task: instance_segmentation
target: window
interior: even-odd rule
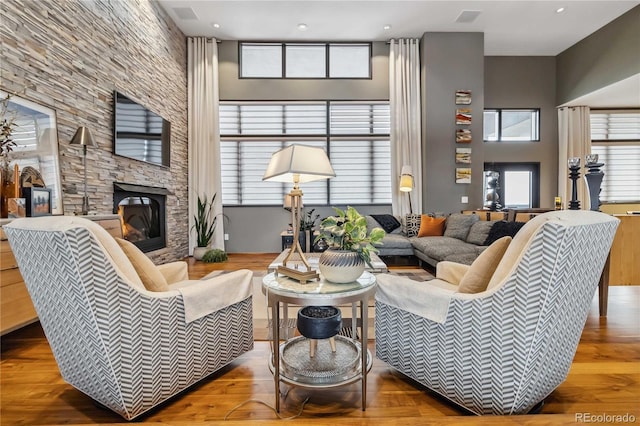
[[[240,78],[336,78],[366,79],[371,78],[371,43],[247,43],[243,42],[239,44],[240,54]]]
[[[484,141],[510,142],[511,141],[539,141],[539,109],[484,109]]]
[[[220,102],[221,153],[222,163],[222,200],[224,205],[281,205],[285,194],[292,188],[290,184],[262,181],[262,177],[273,152],[295,143],[320,147],[326,150],[337,176],[332,179],[307,183],[303,186],[305,205],[353,204],[389,204],[391,200],[390,161],[390,115],[388,102],[360,101],[302,101],[298,102]]]
[[[602,169],[604,176],[601,188],[600,198],[601,202],[640,202],[640,110],[592,110],[590,116],[592,147],[592,153],[599,155],[599,162],[604,163]]]
[[[498,202],[502,208],[535,208],[539,207],[539,163],[484,163],[484,172],[491,171],[498,173],[498,184],[497,188]],[[491,201],[487,190],[489,186],[487,182],[487,174],[485,173],[483,200],[487,203]]]

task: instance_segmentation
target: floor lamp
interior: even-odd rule
[[[95,147],[97,146],[94,140],[89,128],[82,126],[84,127],[79,127],[70,142],[71,145],[81,145],[83,149],[84,188],[84,192],[81,215],[87,215],[89,210],[89,200],[87,192],[87,166],[86,162],[87,148],[88,146]]]
[[[410,194],[413,189],[413,183],[412,167],[407,165],[402,167],[401,172],[399,191],[403,192],[407,192],[409,201],[410,212],[412,215],[412,206]]]
[[[312,270],[301,248],[299,241],[300,221],[303,191],[299,188],[299,184],[334,177],[335,173],[324,150],[320,148],[295,144],[273,153],[263,177],[263,181],[292,182],[294,186],[288,194],[291,198],[292,225],[294,230],[292,246],[282,265],[277,268],[277,273],[290,277],[304,283],[309,280],[320,279],[317,271]],[[300,258],[306,269],[305,271],[286,267],[287,263],[295,252],[299,253]]]

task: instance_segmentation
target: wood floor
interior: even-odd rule
[[[541,425],[576,424],[577,416],[632,415],[640,423],[640,286],[616,286],[609,289],[609,317],[599,318],[595,299],[568,379],[548,397],[540,414],[508,417],[472,416],[431,393],[418,384],[395,372],[381,361],[375,360],[368,378],[368,402],[366,412],[361,410],[360,384],[355,384],[328,390],[313,390],[291,387],[282,404],[281,416],[285,417],[297,414],[308,397],[301,415],[286,424],[305,425],[397,425],[467,424],[492,425],[508,424]],[[0,372],[0,425],[97,424],[126,423],[121,417],[97,406],[87,397],[64,382],[61,378],[41,327],[37,323],[2,337]],[[260,400],[272,406],[274,402],[273,378],[267,366],[269,347],[268,342],[256,342],[254,349],[214,375],[141,418],[141,422],[165,425],[191,425],[220,423],[234,407],[246,403],[228,416],[227,424],[280,424],[281,420],[264,404],[250,400]],[[212,270],[246,268],[263,271],[275,254],[231,255],[228,263],[207,265],[189,260],[191,278],[199,278]]]

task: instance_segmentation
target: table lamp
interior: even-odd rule
[[[71,140],[70,145],[81,145],[83,148],[83,158],[84,180],[84,192],[81,215],[87,215],[89,210],[89,200],[87,192],[87,167],[86,162],[87,148],[88,146],[95,147],[97,146],[94,140],[89,128],[83,126],[79,127]]]
[[[288,182],[293,182],[293,187],[289,193],[291,201],[292,224],[294,232],[293,237],[293,244],[282,265],[278,267],[276,272],[297,280],[303,283],[309,280],[320,279],[317,271],[312,270],[302,250],[299,242],[300,220],[303,193],[298,184],[335,177],[335,173],[325,152],[322,148],[294,144],[273,153],[263,177],[263,181]],[[305,267],[306,271],[286,267],[287,263],[296,251],[299,255],[301,260]]]
[[[404,165],[401,170],[400,184],[399,189],[402,192],[407,192],[409,199],[410,214],[412,212],[412,205],[411,200],[410,193],[413,189],[413,182],[412,167],[408,165]]]

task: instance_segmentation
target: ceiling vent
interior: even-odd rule
[[[474,21],[482,12],[483,11],[475,10],[463,10],[458,16],[455,21],[455,22],[460,23],[470,23]]]
[[[181,20],[196,20],[198,19],[195,13],[192,8],[188,7],[178,7],[172,9]]]

